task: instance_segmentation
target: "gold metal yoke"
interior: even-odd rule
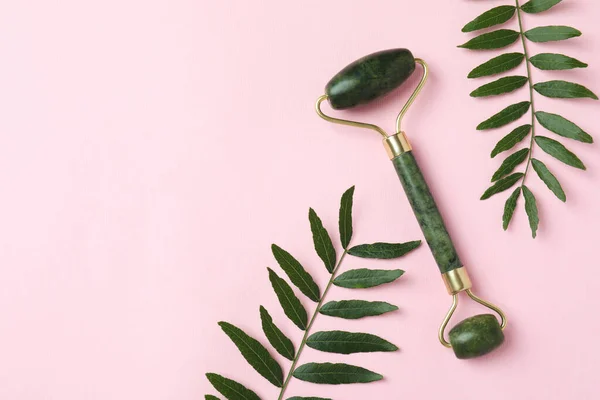
[[[445,339],[445,330],[458,305],[458,299],[459,293],[464,291],[474,301],[496,312],[500,316],[501,322],[500,324],[503,331],[507,324],[507,318],[503,311],[497,306],[475,295],[472,291],[472,283],[465,267],[461,267],[442,274],[442,278],[449,294],[453,296],[452,304],[443,321],[439,329],[438,334],[439,341],[446,347],[451,348],[451,344]]]
[[[321,109],[321,103],[328,99],[328,95],[324,94],[317,99],[315,106],[316,112],[320,117],[329,122],[357,127],[377,131],[383,138],[384,147],[391,160],[401,154],[413,150],[405,133],[401,129],[401,124],[404,117],[422,90],[427,80],[429,73],[429,69],[427,64],[423,59],[416,58],[415,63],[420,64],[423,68],[423,75],[419,83],[397,116],[396,121],[396,133],[393,135],[389,135],[380,127],[373,124],[331,117],[323,113]]]

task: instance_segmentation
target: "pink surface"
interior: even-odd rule
[[[587,163],[588,172],[573,170],[541,155],[562,182],[570,200],[564,206],[534,177],[529,181],[539,200],[542,219],[538,240],[531,240],[524,211],[520,207],[508,234],[500,230],[504,194],[482,203],[478,199],[501,160],[489,160],[489,151],[506,131],[479,133],[475,125],[513,100],[526,99],[525,91],[497,100],[471,100],[467,94],[479,84],[464,78],[471,68],[492,56],[455,48],[470,37],[459,32],[462,25],[485,9],[511,1],[201,1],[5,1],[0,8],[0,182],[0,398],[9,400],[70,399],[197,399],[214,392],[202,374],[212,371],[240,379],[266,399],[275,399],[278,391],[249,367],[215,323],[229,320],[261,339],[258,306],[267,306],[282,329],[297,342],[301,333],[286,320],[268,283],[265,266],[275,266],[269,246],[274,241],[297,256],[323,287],[327,274],[313,251],[306,214],[310,205],[318,211],[332,235],[336,233],[338,198],[346,188],[356,183],[354,243],[413,240],[422,236],[376,134],[325,123],[315,115],[312,104],[329,78],[348,62],[373,51],[406,46],[431,64],[431,81],[404,124],[479,293],[502,305],[510,319],[505,347],[489,357],[469,362],[459,361],[437,342],[437,327],[450,302],[430,254],[425,247],[403,260],[385,263],[349,260],[344,267],[400,267],[408,272],[398,283],[362,294],[363,298],[389,301],[402,307],[398,313],[357,323],[320,317],[314,328],[363,330],[382,335],[401,347],[400,353],[330,357],[307,348],[301,361],[342,360],[382,372],[387,379],[375,384],[343,387],[322,387],[293,381],[288,395],[318,395],[340,399],[536,399],[599,398],[597,371],[600,349],[598,245],[600,214],[600,162],[597,145],[568,144]],[[532,50],[563,52],[591,63],[587,70],[545,74],[535,70],[536,81],[551,77],[571,78],[600,93],[600,1],[566,1],[557,9],[540,16],[526,16],[525,25],[568,24],[580,28],[585,36],[567,43],[532,46]],[[537,100],[542,109],[562,113],[597,137],[598,102]],[[351,116],[375,121],[392,130],[395,112],[409,91]],[[352,298],[353,292],[334,287],[329,299]],[[465,305],[458,319],[478,310]]]

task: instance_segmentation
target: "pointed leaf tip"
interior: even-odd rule
[[[314,210],[310,207],[309,212],[309,220],[313,237],[313,241],[315,249],[318,255],[324,263],[327,270],[331,273],[334,271],[337,258],[335,248],[334,248],[329,234],[323,225],[321,220]]]
[[[342,384],[367,383],[382,380],[383,376],[379,374],[361,367],[339,363],[308,363],[299,367],[294,371],[293,376],[298,379],[303,381],[320,384],[333,384],[335,385]]]
[[[539,224],[538,210],[535,197],[531,191],[524,184],[522,188],[525,201],[525,208],[528,218],[533,238],[536,238]]]
[[[229,400],[261,400],[258,395],[238,382],[214,373],[207,373],[206,376],[209,381],[215,389]]]
[[[526,38],[533,42],[540,43],[555,41],[560,41],[581,36],[581,32],[574,28],[566,26],[544,26],[540,27],[534,28],[524,33]]]
[[[346,319],[358,319],[371,316],[376,316],[391,312],[398,310],[397,306],[385,302],[377,301],[372,302],[361,300],[342,300],[340,301],[332,301],[327,303],[320,308],[319,312],[324,315]]]
[[[308,321],[308,317],[304,307],[287,282],[281,278],[271,269],[267,268],[269,272],[269,279],[285,314],[296,326],[302,330],[306,329]]]
[[[404,274],[404,271],[399,269],[393,270],[378,270],[362,268],[363,269],[355,269],[347,271],[334,279],[333,283],[335,286],[354,289],[362,289],[369,288],[393,282],[399,278]]]
[[[503,216],[503,229],[506,231],[508,228],[513,216],[514,212],[515,212],[518,199],[521,193],[521,187],[517,187],[515,190],[507,200],[505,204]]]
[[[292,283],[305,295],[312,301],[317,302],[320,300],[320,289],[310,274],[305,269],[298,260],[293,257],[290,253],[273,243],[272,248],[272,252],[277,262],[287,275]]]
[[[563,0],[532,0],[521,6],[521,10],[527,13],[533,14],[543,12],[548,10],[561,2]]]
[[[417,241],[413,241],[404,243],[387,243],[379,242],[371,244],[365,244],[354,246],[348,250],[348,254],[361,258],[384,259],[392,259],[401,257],[417,248],[421,245],[421,240]]]
[[[556,196],[559,199],[563,202],[566,202],[566,195],[563,189],[558,180],[549,170],[544,163],[536,159],[532,159],[532,166],[533,168],[540,178],[546,185]]]
[[[516,184],[525,174],[519,172],[508,176],[501,179],[495,182],[491,187],[487,189],[481,197],[480,200],[485,200],[495,195],[496,194],[507,190]]]
[[[349,354],[375,352],[393,352],[398,350],[397,346],[378,336],[366,333],[356,333],[355,332],[337,331],[327,331],[317,332],[309,336],[306,342],[306,346],[320,351],[339,354]]]
[[[484,50],[499,49],[507,46],[515,42],[520,36],[519,32],[512,30],[503,29],[495,31],[489,33],[485,33],[470,40],[464,44],[458,47],[474,50]]]
[[[278,353],[292,362],[296,354],[293,342],[275,325],[271,316],[263,306],[260,306],[260,317],[263,331],[269,342]]]
[[[339,231],[341,243],[343,248],[347,249],[353,234],[352,208],[353,206],[353,198],[355,187],[356,186],[352,186],[343,194],[341,200],[340,204],[339,217]]]
[[[262,376],[277,387],[283,386],[283,372],[277,361],[273,358],[265,347],[258,341],[239,328],[227,322],[222,321],[218,323],[221,328],[230,338],[239,350],[248,363]]]
[[[487,11],[467,24],[462,28],[462,32],[466,33],[502,24],[513,18],[516,10],[516,6],[499,6]]]

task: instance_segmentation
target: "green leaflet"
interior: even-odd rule
[[[353,234],[352,217],[353,196],[355,188],[356,187],[352,186],[342,195],[339,213],[339,230],[341,243],[343,248],[347,249]]]
[[[531,41],[540,43],[545,42],[566,40],[572,38],[576,37],[581,36],[581,32],[574,28],[566,26],[545,26],[541,27],[534,28],[524,33],[525,36]]]
[[[320,301],[320,290],[318,286],[314,281],[312,277],[296,259],[289,253],[275,244],[272,244],[272,252],[277,262],[287,275],[293,284],[304,294],[310,299],[315,302]]]
[[[520,7],[525,12],[532,14],[539,13],[547,10],[553,7],[563,0],[532,0]]]
[[[397,306],[385,302],[377,301],[372,302],[361,300],[344,300],[340,301],[331,301],[322,306],[319,311],[321,314],[333,317],[337,317],[345,319],[358,319],[370,316],[377,316],[386,313],[398,310]]]
[[[235,326],[226,322],[219,322],[219,325],[222,329],[230,338],[234,343],[248,363],[261,375],[275,386],[280,387],[283,385],[283,371],[277,362],[263,345],[255,339],[251,337]]]
[[[520,53],[508,53],[494,58],[478,66],[469,73],[468,78],[476,78],[494,75],[512,70],[520,65],[524,59],[524,54]]]
[[[478,88],[471,93],[471,97],[483,97],[499,95],[511,92],[516,90],[524,86],[528,82],[528,78],[523,76],[510,76],[508,77],[504,77],[490,83],[484,85]]]
[[[521,164],[527,157],[529,153],[529,149],[525,148],[520,150],[509,156],[505,159],[499,168],[494,174],[491,181],[494,182],[501,178],[510,173],[515,169],[517,165]]]
[[[552,98],[590,98],[598,101],[598,98],[592,91],[581,85],[575,83],[559,80],[554,80],[552,81],[544,82],[533,85],[533,88],[539,93],[544,96]]]
[[[258,395],[244,386],[237,382],[214,373],[207,373],[206,376],[215,389],[229,400],[261,400]]]
[[[586,143],[593,143],[593,138],[578,126],[572,122],[559,115],[538,111],[535,115],[539,123],[545,128],[561,136]]]
[[[336,252],[329,235],[327,231],[323,226],[322,221],[311,207],[309,210],[309,218],[315,250],[324,263],[327,270],[331,273],[334,271],[336,262]]]
[[[297,396],[289,398],[286,400],[333,400],[328,398],[312,397],[300,397]]]
[[[491,153],[491,157],[493,158],[497,155],[514,147],[518,143],[522,141],[531,131],[532,126],[530,124],[526,124],[515,129],[510,133],[500,140],[494,148]]]
[[[421,241],[410,241],[412,242],[400,243],[383,243],[379,242],[371,244],[366,244],[358,245],[349,249],[347,254],[362,258],[389,259],[398,258],[410,252],[420,246]]]
[[[585,68],[589,65],[576,59],[560,54],[546,53],[542,53],[530,58],[530,63],[540,70],[567,70],[577,68]]]
[[[516,10],[516,6],[500,6],[492,9],[484,13],[463,27],[462,32],[470,32],[490,27],[504,23],[510,20],[514,15]]]
[[[480,200],[485,200],[491,197],[496,194],[507,190],[516,184],[524,175],[523,173],[515,173],[510,175],[495,182],[491,187],[487,189],[481,197]]]
[[[306,345],[317,350],[325,352],[341,354],[348,354],[372,352],[390,352],[397,351],[398,347],[384,339],[372,334],[364,333],[358,333],[342,331],[323,331],[312,334],[307,340]]]
[[[544,163],[534,158],[532,160],[532,164],[533,168],[536,172],[540,178],[546,185],[561,201],[566,202],[566,195],[562,187],[557,179],[548,169]]]
[[[525,186],[522,187],[525,203],[525,208],[528,218],[532,234],[533,239],[537,236],[537,232],[539,224],[538,210],[535,197],[531,191]]]
[[[292,362],[295,355],[295,349],[291,340],[275,325],[271,316],[263,306],[260,306],[260,315],[263,331],[269,342],[278,353]]]
[[[506,231],[512,219],[517,203],[519,197],[521,193],[521,188],[519,185],[507,200],[505,204],[503,216],[503,229]]]
[[[320,384],[332,384],[336,385],[341,384],[366,383],[382,380],[383,376],[379,374],[360,367],[346,364],[336,363],[308,363],[299,367],[294,371],[293,376],[300,380]]]
[[[466,43],[457,47],[459,47],[474,50],[484,50],[499,49],[507,46],[513,43],[518,39],[520,34],[512,30],[502,29],[488,33],[485,33],[470,40]]]
[[[566,164],[579,169],[585,170],[586,168],[582,161],[573,153],[567,149],[559,142],[549,138],[539,135],[535,137],[535,141],[541,149],[550,155],[561,161]]]
[[[477,128],[477,130],[485,130],[499,128],[519,119],[528,111],[530,107],[530,102],[528,101],[519,103],[509,106],[480,124]]]
[[[354,269],[346,272],[334,279],[333,284],[339,287],[358,289],[369,288],[392,282],[396,280],[404,274],[404,271],[398,269],[394,270],[375,270],[362,268],[364,269]]]
[[[291,287],[272,270],[268,267],[269,274],[269,279],[281,305],[286,315],[292,322],[302,330],[305,330],[307,326],[308,318],[306,311],[299,299],[295,295]]]
[[[220,400],[219,398],[213,395],[207,395],[209,394],[205,395],[205,400]]]

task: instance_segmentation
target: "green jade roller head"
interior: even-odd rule
[[[325,93],[316,100],[316,111],[319,116],[330,122],[374,130],[382,136],[385,149],[394,166],[427,242],[440,271],[447,290],[452,297],[452,305],[444,319],[438,333],[439,340],[444,346],[452,348],[458,359],[475,358],[489,353],[500,346],[504,340],[503,331],[507,322],[505,315],[498,307],[476,296],[471,290],[472,284],[466,269],[461,262],[443,220],[415,158],[406,135],[401,129],[402,120],[425,84],[429,73],[427,64],[421,59],[415,59],[408,49],[392,49],[371,54],[352,63],[335,75],[326,86]],[[390,136],[380,127],[372,124],[336,118],[324,114],[321,109],[322,102],[327,100],[332,108],[336,110],[347,109],[368,103],[389,93],[404,83],[414,72],[417,64],[421,65],[423,72],[422,79],[396,118],[396,133]],[[472,299],[499,314],[500,322],[493,314],[482,314],[468,318],[454,326],[449,333],[449,342],[445,337],[445,330],[458,305],[459,293],[464,292]]]

